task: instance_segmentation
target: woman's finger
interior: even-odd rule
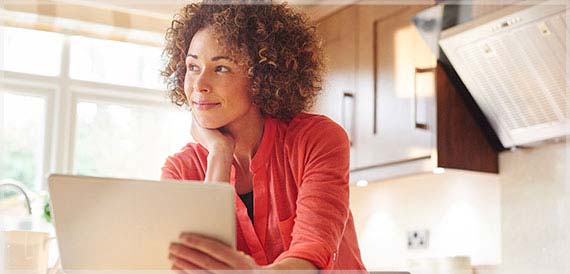
[[[169,258],[173,264],[171,268],[171,269],[175,270],[177,274],[212,274],[212,273],[206,270],[201,269],[200,267],[187,261],[182,258],[177,257],[173,255],[170,255]]]
[[[223,243],[213,239],[199,235],[188,233],[183,233],[180,237],[181,244],[192,249],[194,249],[206,254],[223,263],[229,266],[233,269],[250,269],[257,266],[251,257],[247,256],[245,253],[237,251]]]
[[[183,269],[179,267],[174,264],[171,267],[172,272],[175,274],[186,274],[186,273]]]
[[[199,143],[203,146],[210,151],[218,146],[222,145],[224,148],[231,149],[232,154],[235,143],[233,138],[227,134],[223,134],[221,129],[210,129],[202,127],[198,122],[195,116],[193,114],[192,117],[193,121],[191,127],[191,134],[195,141]]]
[[[200,141],[201,137],[199,133],[199,127],[200,127],[193,113],[192,115],[191,133],[192,138],[196,141],[196,142],[201,143]]]
[[[229,266],[204,253],[192,248],[180,244],[172,243],[169,250],[171,255],[175,260],[182,259],[187,262],[195,266],[194,270],[195,269],[222,270],[228,270],[231,268]]]

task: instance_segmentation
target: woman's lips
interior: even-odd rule
[[[193,101],[194,108],[198,110],[208,110],[216,107],[221,104],[220,103],[210,102],[199,102]]]

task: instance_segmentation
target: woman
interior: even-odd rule
[[[198,235],[181,233],[180,243],[171,244],[169,257],[173,263],[173,269],[340,269],[365,270],[361,260],[352,216],[349,209],[349,188],[348,184],[349,154],[348,138],[342,128],[326,117],[302,112],[310,108],[321,87],[322,53],[315,31],[306,18],[284,5],[210,5],[204,3],[187,5],[177,16],[168,31],[166,53],[170,60],[162,74],[169,80],[170,96],[173,102],[191,107],[193,120],[191,133],[197,143],[190,143],[178,153],[168,158],[162,170],[162,179],[230,182],[236,189],[237,251],[214,240]]]

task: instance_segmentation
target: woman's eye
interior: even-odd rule
[[[195,65],[191,64],[189,65],[188,66],[188,70],[191,71],[198,71],[199,69],[199,67]]]
[[[217,72],[228,72],[230,71],[228,67],[222,66],[218,66],[216,69]]]

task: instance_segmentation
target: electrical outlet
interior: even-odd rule
[[[425,229],[423,230],[416,230],[408,231],[407,243],[408,249],[427,249],[429,245],[429,230]]]

